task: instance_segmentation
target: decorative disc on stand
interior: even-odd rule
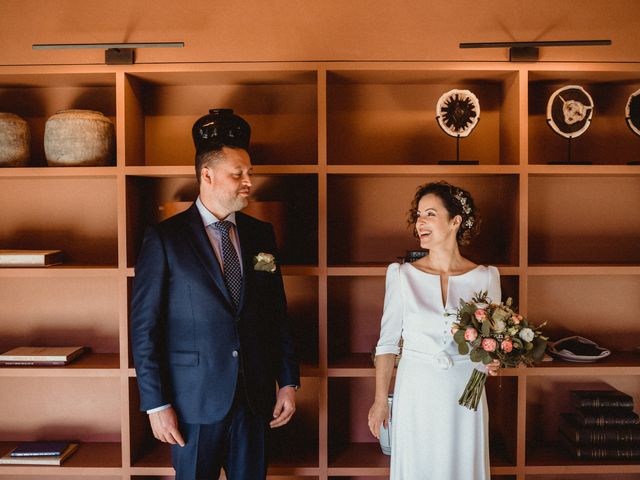
[[[549,162],[558,164],[577,163],[589,164],[592,162],[571,162],[571,140],[583,134],[590,127],[594,106],[593,100],[590,95],[580,86],[570,85],[559,89],[554,92],[549,99],[547,106],[547,122],[551,129],[559,135],[568,139],[568,162]]]
[[[480,119],[480,105],[476,96],[470,90],[463,90],[453,89],[443,94],[439,99],[436,106],[436,119],[441,129],[448,135],[456,138],[456,161],[439,161],[440,164],[478,164],[478,161],[461,161],[459,158],[459,140],[469,135],[476,126]]]
[[[638,90],[629,96],[625,109],[625,118],[629,127],[636,135],[640,136],[640,90]],[[632,161],[626,163],[636,165],[640,164],[640,161]]]

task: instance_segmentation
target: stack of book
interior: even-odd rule
[[[561,436],[574,456],[581,459],[635,459],[640,458],[640,429],[639,416],[633,410],[634,406],[633,397],[617,390],[575,390],[570,392],[571,405],[576,409],[574,413],[562,413],[559,428]]]
[[[27,442],[21,444],[0,458],[0,464],[44,465],[61,465],[63,461],[67,458],[78,448],[78,444],[67,442]]]

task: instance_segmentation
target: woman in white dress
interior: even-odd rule
[[[468,242],[477,232],[479,222],[473,200],[468,192],[445,182],[435,182],[418,187],[411,209],[409,222],[422,248],[428,250],[428,255],[413,263],[391,264],[387,269],[385,298],[380,337],[376,350],[376,386],[375,399],[368,416],[368,424],[373,435],[379,438],[381,423],[386,425],[389,413],[387,398],[395,361],[402,339],[402,354],[397,373],[393,397],[391,443],[391,480],[489,480],[488,410],[484,393],[476,412],[460,406],[458,402],[474,367],[496,376],[500,363],[495,361],[487,366],[471,362],[468,356],[459,355],[450,329],[455,318],[444,313],[455,313],[461,299],[470,300],[477,291],[486,290],[492,301],[499,302],[501,295],[499,273],[495,267],[479,266],[461,256],[458,246]]]

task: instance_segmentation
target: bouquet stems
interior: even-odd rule
[[[473,371],[462,395],[459,400],[459,405],[463,406],[474,411],[476,411],[479,402],[483,392],[487,377],[487,374],[473,368]]]

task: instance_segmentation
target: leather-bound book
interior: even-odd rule
[[[633,409],[634,403],[631,396],[617,390],[572,390],[570,393],[570,400],[572,405],[577,408],[605,408],[609,407]]]
[[[559,431],[573,444],[577,446],[616,446],[614,447],[631,446],[640,447],[640,424],[632,425],[592,427],[581,427],[575,414],[563,413],[560,420]]]

